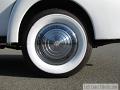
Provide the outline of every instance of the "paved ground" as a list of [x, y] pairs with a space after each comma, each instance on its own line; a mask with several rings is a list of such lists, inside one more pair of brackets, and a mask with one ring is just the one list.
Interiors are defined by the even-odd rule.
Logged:
[[111, 44], [113, 45], [108, 45], [103, 47], [99, 47], [99, 48], [93, 50], [92, 56], [89, 61], [88, 63], [80, 72], [73, 76], [68, 78], [49, 78], [49, 76], [47, 75], [42, 74], [42, 72], [39, 76], [34, 70], [30, 70], [26, 65], [20, 51], [15, 51], [7, 49], [3, 50], [0, 50], [0, 90], [82, 90], [82, 87], [83, 83], [116, 83], [120, 84], [120, 44]]

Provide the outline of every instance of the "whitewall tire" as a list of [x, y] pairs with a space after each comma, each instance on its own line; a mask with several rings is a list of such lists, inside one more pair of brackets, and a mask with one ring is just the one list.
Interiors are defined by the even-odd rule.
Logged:
[[46, 10], [42, 12], [37, 15], [32, 19], [24, 36], [23, 53], [29, 57], [34, 65], [39, 69], [43, 71], [48, 73], [57, 75], [66, 74], [70, 74], [76, 71], [76, 69], [77, 69], [83, 66], [84, 63], [84, 66], [88, 58], [85, 57], [88, 57], [91, 52], [91, 48], [92, 48], [89, 42], [87, 34], [85, 29], [79, 19], [70, 13], [66, 11], [58, 9], [59, 10], [53, 9], [49, 9], [51, 10]]

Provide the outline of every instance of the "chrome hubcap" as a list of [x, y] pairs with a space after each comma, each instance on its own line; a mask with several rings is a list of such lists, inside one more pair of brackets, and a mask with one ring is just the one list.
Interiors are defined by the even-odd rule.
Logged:
[[78, 45], [78, 40], [74, 31], [67, 25], [59, 23], [52, 23], [54, 24], [50, 24], [41, 29], [36, 38], [35, 44], [35, 48], [37, 53], [42, 60], [47, 63], [53, 65], [59, 65], [64, 64], [71, 60], [73, 58], [77, 51]]

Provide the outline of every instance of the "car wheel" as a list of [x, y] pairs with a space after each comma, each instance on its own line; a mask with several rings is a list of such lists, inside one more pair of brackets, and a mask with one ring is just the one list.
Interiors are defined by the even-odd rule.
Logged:
[[31, 60], [32, 64], [34, 65], [40, 70], [44, 71], [44, 72], [59, 76], [60, 75], [65, 75], [69, 76], [74, 74], [80, 70], [86, 63], [91, 53], [92, 47], [89, 39], [88, 38], [87, 31], [81, 21], [74, 15], [64, 10], [58, 9], [49, 9], [51, 10], [46, 10], [42, 12], [41, 12], [35, 16], [34, 17], [28, 25], [25, 33], [22, 40], [23, 42], [23, 50], [22, 48], [23, 54], [24, 56]]

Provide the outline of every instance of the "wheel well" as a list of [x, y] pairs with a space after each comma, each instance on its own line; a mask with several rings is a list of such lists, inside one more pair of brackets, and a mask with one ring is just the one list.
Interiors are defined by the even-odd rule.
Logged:
[[94, 42], [95, 39], [94, 36], [95, 38], [94, 33], [93, 26], [89, 16], [88, 15], [85, 10], [76, 3], [72, 1], [68, 0], [53, 0], [52, 2], [49, 0], [43, 0], [39, 2], [32, 6], [28, 11], [24, 17], [21, 23], [19, 33], [19, 44], [20, 42], [20, 45], [22, 40], [21, 40], [23, 33], [24, 35], [24, 30], [26, 30], [28, 22], [30, 22], [31, 18], [35, 15], [44, 10], [49, 9], [55, 8], [62, 9], [63, 9], [75, 15], [80, 19], [84, 26], [87, 30], [87, 35], [88, 33], [89, 39], [90, 39], [92, 43], [90, 43], [94, 46], [95, 45]]

